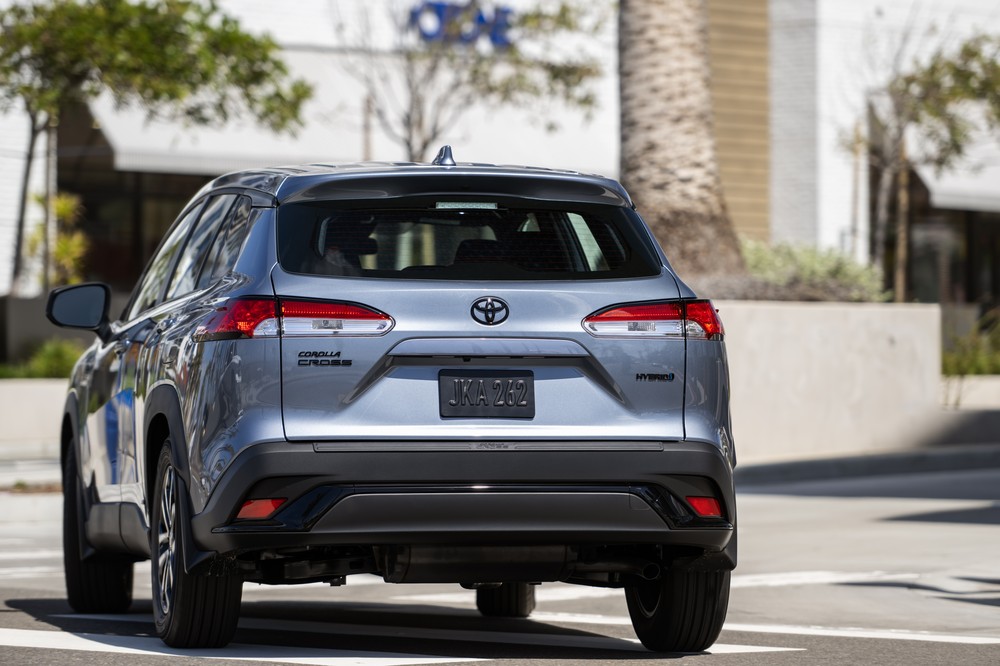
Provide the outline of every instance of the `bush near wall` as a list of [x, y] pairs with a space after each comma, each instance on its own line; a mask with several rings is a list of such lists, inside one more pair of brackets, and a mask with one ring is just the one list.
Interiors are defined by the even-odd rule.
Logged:
[[1000, 374], [1000, 311], [994, 310], [982, 317], [972, 332], [965, 336], [954, 339], [950, 350], [942, 354], [942, 373], [947, 376], [986, 375]]
[[56, 339], [52, 339], [45, 342], [32, 353], [26, 362], [15, 364], [0, 364], [0, 379], [41, 378], [68, 378], [76, 361], [84, 350], [84, 346], [76, 341]]
[[772, 245], [754, 240], [744, 240], [741, 244], [748, 274], [740, 276], [717, 276], [691, 280], [693, 288], [715, 299], [778, 301], [843, 302], [886, 302], [891, 294], [884, 290], [882, 276], [876, 268], [858, 263], [846, 255], [834, 250], [820, 250], [810, 247], [782, 244]]

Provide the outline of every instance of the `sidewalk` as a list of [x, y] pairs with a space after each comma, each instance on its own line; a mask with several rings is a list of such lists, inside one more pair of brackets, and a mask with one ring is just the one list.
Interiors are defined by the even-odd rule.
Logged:
[[876, 454], [738, 466], [735, 475], [737, 489], [793, 482], [826, 480], [847, 477], [873, 476], [967, 470], [1000, 467], [1000, 443], [954, 445], [892, 453]]

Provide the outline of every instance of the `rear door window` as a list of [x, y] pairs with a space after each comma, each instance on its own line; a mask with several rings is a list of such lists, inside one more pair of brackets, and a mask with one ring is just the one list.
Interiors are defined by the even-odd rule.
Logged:
[[234, 193], [214, 197], [209, 200], [191, 235], [186, 244], [177, 264], [172, 281], [166, 296], [167, 300], [181, 296], [194, 290], [202, 264], [204, 263], [221, 226], [236, 197]]
[[199, 202], [180, 217], [159, 247], [150, 261], [137, 287], [123, 316], [126, 321], [130, 321], [142, 313], [160, 302], [166, 281], [181, 247], [202, 209], [204, 202]]
[[660, 269], [624, 209], [612, 206], [553, 207], [518, 201], [427, 201], [414, 205], [372, 210], [339, 202], [313, 202], [282, 205], [278, 211], [279, 260], [285, 271], [315, 275], [434, 279], [527, 280], [602, 279], [657, 275]]

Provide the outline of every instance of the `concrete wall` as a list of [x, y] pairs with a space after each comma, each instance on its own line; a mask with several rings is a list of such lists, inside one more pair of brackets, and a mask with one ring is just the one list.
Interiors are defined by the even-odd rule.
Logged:
[[0, 381], [0, 422], [4, 423], [0, 431], [0, 460], [58, 459], [59, 455], [59, 434], [68, 381], [60, 379], [20, 379]]
[[[732, 413], [738, 457], [741, 464], [824, 457], [917, 448], [940, 443], [971, 443], [995, 438], [1000, 426], [1000, 412], [945, 412], [941, 411], [940, 342], [940, 311], [936, 305], [908, 305], [742, 302], [716, 302], [726, 328], [732, 383]], [[58, 431], [66, 384], [63, 380], [0, 380], [0, 459], [55, 457], [58, 453]], [[970, 407], [1000, 407], [1000, 390], [975, 398], [969, 393]]]
[[936, 305], [733, 302], [716, 302], [725, 326], [732, 383], [732, 419], [738, 459], [743, 464], [904, 449], [924, 444], [923, 435], [940, 424], [940, 311]]

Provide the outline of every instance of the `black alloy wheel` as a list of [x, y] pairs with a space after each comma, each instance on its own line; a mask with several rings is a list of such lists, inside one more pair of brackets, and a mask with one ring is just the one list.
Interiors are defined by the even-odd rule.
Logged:
[[180, 648], [206, 648], [223, 647], [231, 641], [237, 628], [242, 592], [242, 580], [234, 576], [199, 576], [186, 572], [183, 563], [184, 541], [187, 537], [184, 521], [188, 519], [182, 508], [182, 493], [186, 492], [183, 481], [172, 461], [169, 439], [161, 451], [158, 462], [154, 490], [151, 497], [151, 519], [152, 591], [155, 627], [159, 636], [168, 646]]

